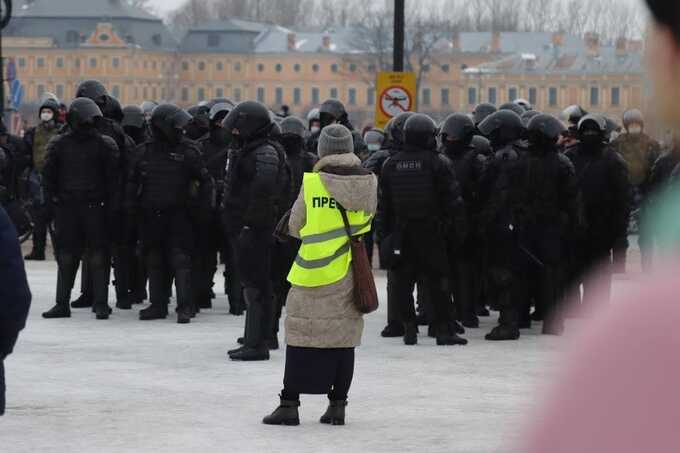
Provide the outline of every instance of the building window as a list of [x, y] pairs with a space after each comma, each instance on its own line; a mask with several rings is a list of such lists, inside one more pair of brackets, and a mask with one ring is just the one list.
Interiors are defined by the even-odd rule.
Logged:
[[423, 64], [422, 70], [423, 68], [423, 72], [427, 73], [430, 72], [431, 67], [430, 66], [429, 64], [425, 64], [424, 66]]
[[278, 73], [282, 72], [283, 68], [282, 64], [276, 64], [275, 69], [276, 72]]
[[157, 87], [153, 86], [155, 87], [152, 87], [152, 99], [156, 100], [157, 98]]
[[115, 68], [119, 68], [120, 64], [120, 58], [116, 57], [112, 58], [112, 67]]
[[45, 66], [45, 59], [42, 57], [38, 57], [36, 60], [36, 64], [38, 68], [44, 68]]
[[233, 98], [235, 102], [240, 102], [242, 98], [242, 92], [240, 88], [234, 88], [233, 91]]
[[56, 86], [56, 94], [59, 99], [63, 99], [65, 96], [65, 86], [60, 84]]
[[338, 89], [336, 88], [330, 88], [330, 98], [333, 99], [338, 99]]
[[89, 66], [92, 68], [96, 68], [97, 66], [97, 59], [95, 58], [90, 58], [89, 61]]
[[162, 44], [162, 36], [159, 34], [154, 34], [152, 37], [152, 43], [156, 46], [161, 46]]
[[207, 45], [208, 47], [213, 48], [219, 47], [220, 43], [220, 35], [216, 33], [212, 33], [208, 35], [207, 40]]
[[181, 66], [183, 71], [188, 71], [189, 69], [189, 63], [185, 61], [184, 63], [183, 61]]
[[66, 37], [66, 41], [69, 43], [78, 43], [80, 40], [80, 35], [78, 31], [71, 30], [67, 32]]
[[201, 60], [198, 64], [198, 70], [200, 71], [204, 71], [206, 68], [206, 63], [202, 61]]
[[283, 88], [279, 87], [278, 86], [275, 90], [275, 103], [278, 105], [282, 105], [283, 103], [283, 99], [284, 95]]
[[134, 86], [133, 89], [134, 94], [133, 96], [135, 100], [139, 99], [139, 90], [137, 86]]
[[533, 106], [535, 106], [537, 103], [537, 89], [532, 87], [533, 88], [529, 88], [529, 103]]
[[338, 64], [332, 64], [331, 67], [331, 72], [336, 73], [338, 72], [339, 68]]
[[265, 68], [264, 65], [265, 64], [258, 64], [257, 67], [257, 71], [259, 72], [263, 72]]
[[265, 101], [265, 89], [262, 87], [258, 87], [257, 90], [257, 101], [261, 103], [264, 103]]
[[161, 90], [161, 96], [163, 100], [167, 99], [167, 91], [165, 87], [164, 86]]
[[590, 104], [591, 106], [595, 106], [599, 105], [599, 88], [597, 87], [591, 87], [590, 92]]
[[144, 99], [149, 99], [148, 87], [144, 86], [142, 91]]
[[77, 58], [74, 60], [74, 64], [76, 68], [80, 68], [81, 64], [80, 58]]
[[441, 91], [441, 105], [446, 106], [450, 105], [450, 90], [447, 88], [443, 88]]
[[301, 65], [299, 64], [295, 64], [294, 66], [294, 70], [297, 74], [298, 73], [301, 71]]
[[317, 64], [313, 64], [312, 68], [313, 72], [318, 73], [320, 69], [319, 65]]
[[222, 88], [216, 88], [216, 98], [223, 98], [224, 96], [224, 89]]
[[611, 92], [611, 105], [614, 106], [619, 106], [620, 104], [620, 88], [618, 87], [612, 87]]
[[156, 71], [157, 69], [157, 61], [153, 60], [155, 61], [152, 61], [152, 70]]
[[357, 65], [353, 63], [352, 62], [349, 66], [349, 68], [350, 72], [355, 73], [357, 69]]
[[18, 61], [18, 66], [21, 68], [25, 68], [26, 66], [26, 59], [24, 58], [19, 58]]
[[311, 92], [312, 104], [315, 105], [321, 104], [320, 103], [320, 92], [319, 88], [314, 87]]
[[495, 105], [497, 102], [497, 89], [494, 87], [492, 87], [488, 89], [488, 102]]
[[517, 98], [517, 88], [512, 87], [514, 88], [509, 88], [508, 93], [508, 101], [511, 102], [515, 101]]
[[111, 93], [114, 98], [119, 99], [120, 97], [120, 86], [116, 85], [115, 84], [112, 88], [112, 92]]
[[450, 72], [450, 66], [449, 64], [445, 64], [441, 66], [442, 71], [446, 73]]
[[145, 60], [143, 63], [143, 67], [145, 71], [146, 70], [148, 69], [148, 61]]
[[551, 87], [550, 86], [548, 95], [549, 99], [549, 106], [554, 107], [558, 105], [558, 92], [556, 87]]
[[294, 105], [300, 105], [301, 103], [302, 92], [300, 88], [294, 88], [293, 93], [293, 101]]
[[223, 71], [224, 67], [223, 63], [222, 62], [218, 62], [217, 61], [216, 66], [217, 71]]
[[367, 104], [371, 106], [375, 105], [375, 88], [368, 88], [367, 91]]
[[349, 88], [348, 93], [348, 101], [349, 105], [356, 105], [357, 103], [357, 92], [355, 88]]
[[429, 88], [424, 88], [422, 91], [422, 101], [423, 105], [428, 106], [431, 104], [431, 89]]
[[473, 105], [477, 104], [477, 89], [471, 86], [468, 90], [468, 103], [469, 105]]
[[235, 64], [234, 62], [234, 71], [236, 72], [240, 72], [241, 70], [241, 64], [240, 62], [236, 62]]
[[42, 97], [46, 90], [44, 85], [40, 84], [38, 85], [37, 86], [37, 97], [40, 98]]
[[62, 57], [58, 57], [56, 60], [56, 67], [59, 68], [63, 68], [64, 66], [64, 58]]
[[99, 39], [100, 41], [105, 42], [109, 41], [110, 37], [108, 34], [104, 33], [103, 33], [99, 35]]
[[201, 87], [200, 86], [197, 90], [197, 100], [200, 102], [204, 101], [206, 97], [205, 88]]

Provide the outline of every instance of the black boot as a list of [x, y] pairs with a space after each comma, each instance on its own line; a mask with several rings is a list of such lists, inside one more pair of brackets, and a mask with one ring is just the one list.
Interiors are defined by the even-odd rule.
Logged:
[[192, 311], [190, 307], [184, 306], [180, 306], [182, 307], [178, 307], [177, 314], [177, 323], [180, 324], [187, 324], [191, 322], [192, 316]]
[[132, 309], [132, 301], [129, 296], [127, 297], [123, 297], [118, 299], [116, 303], [116, 308], [118, 308], [122, 310], [128, 310]]
[[298, 408], [300, 407], [300, 400], [292, 401], [288, 401], [280, 397], [280, 405], [271, 415], [267, 416], [263, 419], [263, 424], [270, 425], [298, 426], [300, 424]]
[[393, 322], [388, 322], [387, 326], [383, 330], [381, 333], [381, 337], [386, 338], [392, 338], [403, 337], [405, 332], [404, 331], [404, 327], [402, 323], [391, 321]]
[[72, 302], [71, 303], [71, 308], [77, 309], [82, 308], [90, 308], [93, 306], [93, 302], [91, 296], [85, 294], [81, 294], [79, 298]]
[[144, 321], [149, 320], [166, 319], [168, 315], [168, 310], [167, 305], [163, 304], [151, 304], [147, 309], [140, 310], [139, 315], [140, 320]]
[[98, 304], [95, 308], [96, 319], [99, 320], [108, 320], [112, 310], [111, 309], [108, 304], [104, 303], [100, 304]]
[[320, 419], [320, 423], [341, 426], [345, 424], [345, 414], [346, 406], [348, 405], [347, 400], [342, 400], [338, 401], [330, 401], [328, 408], [324, 415]]
[[[191, 271], [189, 267], [184, 267], [175, 269], [175, 282], [177, 297], [177, 303], [178, 307], [177, 314], [177, 323], [182, 324], [188, 324], [195, 315], [193, 308], [191, 285]], [[188, 256], [181, 254], [179, 254], [173, 259], [183, 263], [190, 262]]]
[[267, 339], [267, 346], [269, 350], [278, 350], [279, 348], [279, 344], [278, 337], [276, 336], [272, 336], [271, 338]]
[[47, 311], [42, 314], [43, 318], [48, 319], [67, 318], [71, 318], [71, 312], [69, 306], [66, 304], [61, 304], [57, 303], [54, 307]]
[[405, 345], [410, 345], [408, 346], [416, 345], [418, 341], [418, 330], [416, 325], [412, 323], [404, 323], [404, 335], [403, 340]]
[[478, 306], [476, 311], [478, 317], [489, 317], [490, 315], [490, 313], [487, 307], [485, 306]]
[[436, 338], [436, 342], [438, 346], [456, 345], [468, 345], [468, 340], [460, 337], [456, 334], [450, 331], [449, 325], [441, 325], [437, 330]]
[[264, 315], [270, 313], [263, 299], [266, 295], [257, 288], [245, 288], [244, 295], [248, 308], [248, 313], [246, 319], [246, 325], [245, 346], [241, 349], [229, 355], [232, 360], [243, 361], [256, 361], [269, 360], [269, 349], [266, 341], [265, 334], [271, 331], [264, 321]]
[[244, 345], [235, 349], [231, 350], [228, 351], [228, 356], [230, 357], [234, 354], [239, 353], [245, 349]]
[[477, 316], [471, 316], [462, 320], [462, 325], [466, 328], [479, 328], [479, 320]]
[[505, 325], [499, 325], [493, 329], [490, 333], [485, 336], [486, 340], [491, 341], [505, 341], [518, 340], [520, 336], [520, 332], [518, 328], [513, 327]]
[[24, 259], [27, 261], [45, 261], [45, 258], [46, 259], [44, 250], [41, 251], [34, 249], [30, 254], [26, 255]]
[[229, 355], [230, 359], [236, 361], [265, 361], [270, 359], [269, 349], [265, 346], [254, 348], [245, 346], [234, 353]]

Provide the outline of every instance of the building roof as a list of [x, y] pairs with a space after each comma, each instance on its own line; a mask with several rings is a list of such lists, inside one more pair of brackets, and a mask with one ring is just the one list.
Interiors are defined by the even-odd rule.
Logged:
[[14, 16], [7, 28], [2, 32], [7, 36], [19, 37], [52, 38], [55, 46], [61, 48], [76, 48], [90, 46], [86, 41], [97, 29], [99, 23], [111, 23], [115, 34], [121, 39], [123, 46], [165, 51], [177, 49], [177, 42], [163, 22], [158, 18], [141, 9], [132, 7], [124, 0], [19, 0]]

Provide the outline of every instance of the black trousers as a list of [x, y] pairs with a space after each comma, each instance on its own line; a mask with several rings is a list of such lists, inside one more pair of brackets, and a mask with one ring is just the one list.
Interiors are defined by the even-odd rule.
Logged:
[[42, 204], [32, 206], [31, 210], [31, 214], [34, 226], [32, 235], [33, 241], [33, 252], [43, 253], [45, 252], [48, 229], [48, 226], [52, 219], [52, 212], [48, 205]]
[[205, 306], [209, 305], [211, 298], [211, 291], [215, 274], [217, 270], [217, 256], [223, 247], [224, 242], [222, 239], [222, 229], [219, 222], [219, 218], [216, 214], [208, 218], [201, 218], [194, 222], [195, 236], [195, 252], [193, 256], [193, 275], [192, 280], [195, 299], [198, 303]]
[[516, 238], [512, 235], [503, 234], [493, 238], [489, 246], [489, 293], [494, 303], [500, 311], [499, 324], [514, 329], [519, 329], [520, 313], [527, 299], [527, 286], [525, 281], [526, 255], [522, 251]]
[[4, 415], [5, 411], [6, 403], [6, 396], [5, 398], [6, 390], [5, 380], [4, 363], [4, 359], [0, 359], [0, 415]]
[[330, 400], [337, 401], [346, 400], [353, 380], [355, 359], [355, 348], [325, 349], [287, 346], [284, 382], [284, 388], [281, 395], [284, 400], [299, 400], [300, 394], [327, 394]]
[[291, 239], [283, 243], [274, 241], [271, 258], [272, 262], [273, 303], [273, 316], [272, 333], [274, 338], [278, 334], [281, 314], [292, 284], [288, 282], [287, 277], [294, 262], [300, 246], [300, 241]]
[[272, 331], [273, 315], [273, 300], [271, 274], [271, 251], [273, 244], [273, 230], [267, 229], [248, 229], [244, 228], [239, 235], [236, 246], [237, 264], [240, 279], [244, 289], [244, 297], [247, 305], [245, 339], [246, 346], [252, 348], [261, 348], [266, 347], [266, 339], [270, 337]]

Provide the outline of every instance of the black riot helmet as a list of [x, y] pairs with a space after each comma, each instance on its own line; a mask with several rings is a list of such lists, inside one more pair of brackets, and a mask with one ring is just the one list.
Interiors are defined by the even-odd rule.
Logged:
[[348, 115], [343, 103], [334, 99], [329, 99], [322, 103], [319, 109], [319, 116], [321, 124], [321, 129], [335, 122], [347, 126], [348, 124]]
[[528, 133], [527, 137], [531, 145], [542, 147], [554, 147], [557, 143], [562, 135], [566, 132], [566, 129], [562, 122], [554, 116], [545, 114], [537, 114], [529, 122], [527, 128]]
[[219, 122], [220, 126], [222, 121], [226, 116], [235, 106], [232, 102], [227, 100], [226, 102], [219, 102], [212, 105], [208, 114], [209, 120], [212, 125]]
[[521, 117], [526, 111], [526, 109], [522, 106], [513, 102], [509, 102], [511, 103], [506, 103], [501, 105], [498, 110], [501, 111], [501, 110], [505, 110], [512, 111]]
[[492, 153], [491, 143], [487, 138], [480, 135], [475, 135], [472, 139], [471, 144], [476, 151], [480, 154], [486, 156], [490, 156]]
[[607, 121], [604, 116], [595, 114], [588, 114], [581, 119], [578, 124], [578, 133], [580, 141], [587, 146], [592, 146], [604, 144], [607, 140], [608, 130]]
[[571, 105], [562, 111], [560, 116], [563, 121], [567, 122], [570, 126], [577, 127], [581, 119], [589, 114], [578, 105]]
[[370, 152], [374, 152], [380, 150], [383, 146], [386, 140], [385, 133], [380, 129], [376, 128], [372, 128], [364, 134], [364, 140]]
[[107, 102], [108, 98], [108, 93], [104, 85], [100, 82], [96, 80], [87, 80], [79, 84], [76, 93], [76, 98], [88, 98], [92, 100], [102, 109], [103, 109]]
[[525, 112], [521, 117], [524, 127], [526, 128], [532, 119], [540, 114], [541, 113], [534, 110], [530, 110], [530, 111]]
[[314, 108], [308, 113], [307, 118], [309, 131], [310, 130], [314, 127], [314, 123], [319, 123], [320, 125], [320, 112], [319, 108]]
[[112, 120], [118, 123], [122, 122], [123, 116], [123, 112], [122, 107], [120, 103], [116, 98], [109, 96], [105, 105], [102, 111], [104, 117]]
[[493, 104], [487, 103], [481, 103], [475, 107], [473, 112], [474, 122], [477, 127], [484, 119], [486, 119], [490, 115], [496, 112], [497, 108]]
[[392, 143], [396, 145], [402, 145], [405, 143], [404, 132], [404, 127], [406, 123], [415, 113], [411, 112], [403, 112], [394, 117], [391, 121], [392, 125], [388, 127], [390, 133], [389, 137]]
[[627, 131], [631, 125], [636, 124], [643, 128], [645, 123], [644, 121], [644, 117], [641, 111], [637, 109], [631, 109], [624, 112], [623, 117], [623, 125]]
[[406, 122], [403, 129], [404, 143], [407, 145], [430, 150], [436, 149], [437, 143], [438, 127], [432, 118], [424, 114], [417, 114], [412, 115]]
[[458, 142], [466, 146], [470, 144], [475, 133], [475, 126], [472, 119], [467, 115], [459, 113], [455, 113], [448, 116], [443, 123], [441, 131], [442, 139], [445, 141]]
[[130, 105], [123, 108], [123, 118], [121, 124], [122, 127], [131, 127], [141, 129], [144, 127], [146, 120], [143, 110], [139, 106], [135, 105]]
[[59, 115], [60, 107], [59, 101], [52, 98], [46, 98], [42, 103], [38, 111], [40, 115], [43, 109], [50, 109], [53, 113], [55, 122], [57, 120]]
[[500, 110], [485, 119], [478, 127], [479, 131], [491, 141], [493, 147], [496, 148], [514, 142], [522, 137], [524, 129], [520, 116], [513, 111], [509, 110]]
[[518, 105], [528, 112], [533, 110], [533, 107], [529, 101], [525, 99], [516, 99], [513, 103]]
[[103, 117], [101, 110], [92, 99], [80, 97], [74, 100], [70, 105], [66, 119], [68, 124], [74, 132], [79, 132], [94, 129], [97, 119]]
[[307, 134], [307, 129], [304, 122], [300, 118], [293, 116], [288, 116], [280, 122], [281, 134], [284, 135], [297, 136], [304, 139]]
[[246, 101], [237, 105], [226, 117], [223, 122], [223, 126], [227, 132], [235, 137], [238, 136], [240, 140], [246, 142], [253, 139], [267, 136], [271, 131], [273, 124], [267, 108], [261, 103], [254, 101]]
[[150, 122], [153, 135], [156, 139], [173, 144], [179, 143], [184, 133], [184, 129], [191, 120], [191, 116], [185, 111], [179, 107], [173, 104], [162, 104], [154, 109]]
[[158, 105], [156, 102], [152, 101], [144, 101], [140, 106], [147, 120], [150, 120], [153, 111]]

